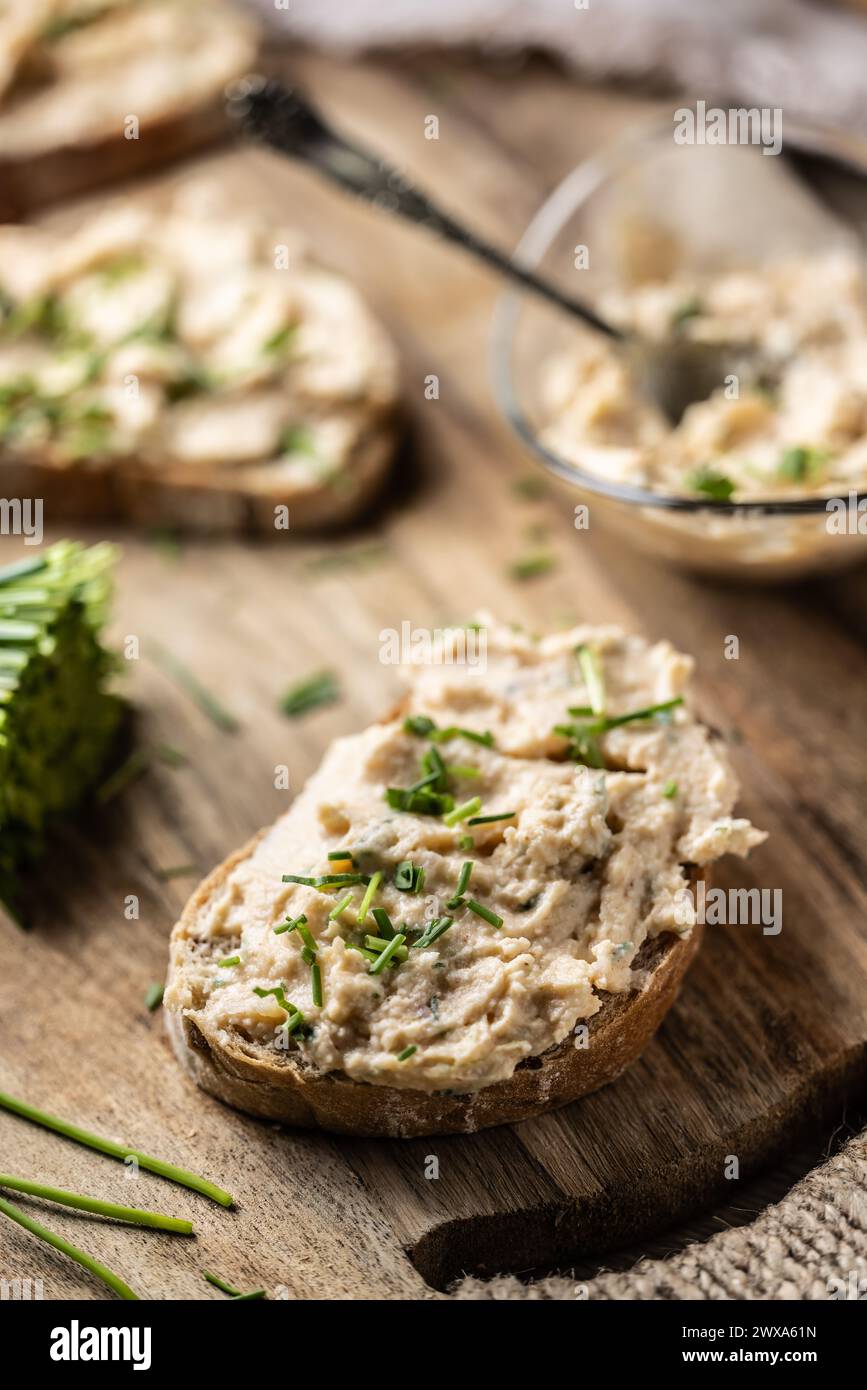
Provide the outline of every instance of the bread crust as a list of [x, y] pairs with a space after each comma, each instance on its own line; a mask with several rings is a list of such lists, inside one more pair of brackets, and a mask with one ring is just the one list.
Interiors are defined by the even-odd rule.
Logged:
[[[483, 1128], [521, 1121], [567, 1104], [615, 1080], [642, 1052], [672, 1005], [702, 937], [699, 924], [684, 938], [665, 933], [645, 942], [635, 964], [643, 987], [625, 994], [604, 996], [601, 1010], [588, 1021], [588, 1046], [578, 1047], [572, 1034], [539, 1056], [525, 1059], [510, 1077], [468, 1095], [451, 1095], [360, 1083], [339, 1072], [324, 1073], [305, 1064], [299, 1053], [275, 1054], [245, 1040], [206, 1030], [190, 1015], [165, 1012], [166, 1027], [178, 1062], [197, 1085], [223, 1102], [258, 1117], [295, 1126], [357, 1136], [407, 1138], [429, 1135], [472, 1132]], [[208, 875], [188, 902], [172, 938], [168, 984], [183, 965], [186, 930], [239, 862], [251, 855], [264, 831]], [[707, 875], [690, 866], [690, 883]]]
[[[61, 466], [0, 453], [0, 475], [5, 493], [10, 496], [39, 496], [50, 516], [85, 522], [125, 520], [144, 527], [169, 526], [192, 532], [236, 532], [278, 535], [332, 529], [359, 515], [375, 497], [388, 472], [401, 434], [397, 406], [375, 415], [343, 466], [348, 487], [316, 482], [304, 489], [245, 485], [245, 472], [261, 471], [238, 466], [208, 469], [197, 480], [189, 469], [182, 479], [131, 459], [119, 462], [83, 461]], [[276, 507], [288, 508], [288, 526], [274, 527]]]
[[231, 24], [238, 51], [231, 71], [221, 69], [215, 76], [212, 92], [203, 100], [193, 105], [179, 92], [176, 108], [143, 121], [137, 139], [127, 139], [122, 128], [107, 131], [97, 139], [85, 139], [19, 154], [0, 152], [0, 221], [18, 221], [47, 205], [85, 193], [104, 184], [130, 179], [148, 169], [179, 159], [228, 136], [223, 94], [227, 83], [248, 71], [255, 61], [258, 45], [258, 32], [246, 15], [226, 9], [218, 17], [223, 26]]

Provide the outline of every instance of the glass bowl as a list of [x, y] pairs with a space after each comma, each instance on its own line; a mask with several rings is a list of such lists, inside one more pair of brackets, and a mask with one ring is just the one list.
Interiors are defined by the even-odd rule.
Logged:
[[[575, 296], [595, 302], [602, 291], [641, 274], [642, 257], [664, 251], [672, 265], [704, 271], [759, 265], [780, 254], [809, 254], [838, 243], [864, 254], [863, 230], [867, 229], [867, 143], [849, 135], [787, 123], [780, 156], [764, 156], [756, 147], [676, 145], [670, 116], [575, 168], [552, 193], [531, 222], [514, 257]], [[616, 529], [628, 543], [665, 561], [714, 575], [767, 582], [831, 571], [867, 560], [867, 513], [859, 532], [861, 492], [721, 503], [655, 491], [609, 479], [581, 465], [579, 448], [567, 458], [541, 438], [548, 422], [541, 388], [545, 366], [573, 343], [576, 327], [569, 316], [528, 291], [510, 289], [495, 308], [492, 337], [492, 369], [496, 398], [515, 431], [550, 471], [574, 488], [577, 524]], [[576, 271], [576, 250], [587, 247], [590, 264]]]

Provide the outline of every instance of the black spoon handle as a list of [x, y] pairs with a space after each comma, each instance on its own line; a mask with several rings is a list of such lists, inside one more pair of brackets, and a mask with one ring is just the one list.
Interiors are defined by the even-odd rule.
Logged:
[[553, 285], [520, 266], [436, 206], [401, 173], [381, 159], [346, 140], [330, 128], [303, 95], [276, 80], [250, 76], [235, 84], [227, 96], [228, 113], [248, 134], [288, 156], [299, 159], [355, 195], [386, 211], [392, 212], [468, 250], [508, 278], [528, 288], [612, 339], [622, 339], [621, 331], [598, 316], [592, 309], [562, 293]]

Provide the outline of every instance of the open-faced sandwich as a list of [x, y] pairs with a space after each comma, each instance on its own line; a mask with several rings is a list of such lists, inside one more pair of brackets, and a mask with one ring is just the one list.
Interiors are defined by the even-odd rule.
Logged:
[[396, 354], [353, 286], [310, 260], [299, 237], [247, 215], [226, 212], [208, 188], [193, 187], [180, 194], [171, 208], [155, 210], [120, 201], [66, 237], [32, 226], [0, 227], [0, 489], [6, 496], [40, 496], [51, 514], [86, 518], [126, 516], [138, 521], [207, 529], [234, 528], [292, 531], [338, 523], [361, 510], [381, 482], [394, 450], [397, 391]]
[[0, 8], [0, 217], [15, 218], [46, 202], [116, 178], [126, 178], [142, 168], [184, 154], [216, 136], [224, 127], [222, 104], [225, 85], [248, 70], [256, 56], [256, 35], [249, 19], [223, 0], [4, 0]]
[[287, 815], [212, 873], [192, 896], [172, 937], [167, 1021], [178, 1058], [201, 1087], [237, 1107], [275, 1120], [357, 1134], [406, 1136], [469, 1130], [524, 1118], [565, 1103], [615, 1078], [640, 1052], [672, 1003], [698, 941], [690, 884], [700, 867], [728, 852], [745, 853], [765, 837], [746, 820], [731, 818], [737, 789], [724, 749], [691, 712], [688, 691], [692, 662], [665, 642], [652, 645], [611, 628], [581, 628], [537, 641], [489, 623], [480, 632], [484, 662], [419, 668], [408, 697], [391, 719], [336, 742]]

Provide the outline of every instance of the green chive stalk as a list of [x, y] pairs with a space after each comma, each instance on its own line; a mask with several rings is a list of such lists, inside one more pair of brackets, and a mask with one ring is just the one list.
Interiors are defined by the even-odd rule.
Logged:
[[0, 1189], [7, 1189], [42, 1198], [60, 1204], [137, 1225], [188, 1235], [193, 1233], [192, 1223], [186, 1220], [171, 1217], [146, 1210], [117, 1204], [4, 1173], [0, 1173]]
[[121, 1160], [134, 1157], [140, 1167], [198, 1192], [225, 1207], [234, 1206], [234, 1200], [229, 1193], [197, 1175], [166, 1162], [149, 1156], [135, 1149], [98, 1136], [60, 1118], [51, 1115], [5, 1093], [0, 1092], [0, 1107], [53, 1131], [80, 1144]]
[[115, 1274], [106, 1267], [85, 1252], [41, 1225], [4, 1198], [0, 1197], [0, 1212], [95, 1275], [100, 1279], [122, 1300], [138, 1301], [139, 1296]]

